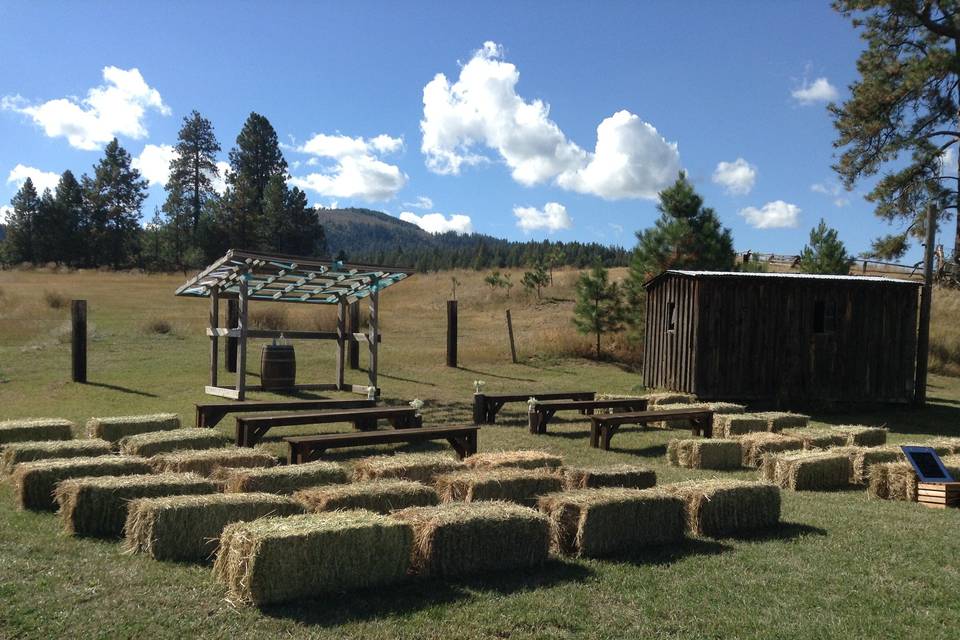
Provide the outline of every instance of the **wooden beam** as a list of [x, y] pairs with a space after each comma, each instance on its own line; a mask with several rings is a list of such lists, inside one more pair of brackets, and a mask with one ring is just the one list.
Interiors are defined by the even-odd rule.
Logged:
[[[237, 339], [229, 336], [225, 342], [225, 358], [226, 370], [231, 373], [236, 373], [237, 365]], [[234, 328], [238, 325], [239, 311], [238, 301], [234, 299], [227, 299], [227, 327]]]
[[218, 386], [209, 386], [208, 384], [205, 388], [205, 394], [221, 397], [237, 400], [239, 400], [239, 392], [235, 389]]
[[457, 351], [458, 315], [457, 300], [449, 300], [446, 302], [447, 318], [446, 353], [446, 367], [457, 368]]
[[369, 355], [370, 355], [368, 375], [370, 385], [377, 389], [378, 347], [380, 335], [379, 332], [379, 292], [375, 288], [370, 297], [370, 305], [369, 310], [370, 314], [369, 337]]
[[239, 322], [237, 377], [237, 400], [245, 400], [246, 372], [247, 348], [248, 312], [248, 293], [247, 282], [245, 278], [240, 278], [239, 305]]
[[916, 406], [922, 406], [926, 403], [927, 389], [927, 378], [929, 359], [929, 335], [933, 280], [933, 265], [936, 228], [936, 206], [930, 203], [927, 208], [926, 225], [926, 241], [924, 263], [924, 284], [921, 289], [920, 298], [916, 361], [915, 368], [914, 396], [913, 401]]
[[358, 333], [360, 321], [359, 304], [356, 302], [349, 304], [348, 327], [348, 331], [352, 334], [352, 338], [348, 344], [348, 356], [349, 366], [351, 370], [359, 370], [359, 361], [360, 345], [357, 336], [361, 336], [366, 339], [365, 333]]
[[342, 299], [337, 306], [337, 335], [336, 358], [336, 380], [338, 387], [342, 388], [344, 384], [345, 374], [344, 368], [345, 362], [345, 348], [346, 342], [345, 337], [346, 329], [345, 325], [346, 319], [346, 304]]
[[[218, 355], [219, 341], [217, 335], [215, 334], [210, 336], [210, 385], [214, 387], [218, 385]], [[210, 298], [211, 302], [209, 320], [210, 328], [215, 329], [219, 323], [219, 293], [217, 289], [213, 287]]]
[[72, 300], [71, 305], [72, 328], [71, 341], [72, 381], [82, 383], [87, 383], [87, 311], [86, 300]]
[[[286, 339], [321, 340], [336, 340], [338, 336], [336, 332], [291, 331], [283, 330], [250, 329], [246, 331], [247, 338], [277, 338], [283, 335]], [[237, 338], [241, 335], [239, 329], [219, 328], [206, 328], [206, 336], [230, 337]], [[351, 336], [345, 336], [347, 340], [351, 339]], [[363, 340], [367, 340], [365, 334]]]

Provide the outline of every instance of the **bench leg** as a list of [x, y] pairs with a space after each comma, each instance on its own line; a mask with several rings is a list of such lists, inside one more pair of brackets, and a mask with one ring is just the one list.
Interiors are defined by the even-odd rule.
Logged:
[[236, 425], [235, 440], [235, 444], [237, 447], [241, 447], [245, 446], [246, 438], [246, 426], [242, 422], [238, 421]]
[[610, 450], [611, 439], [616, 432], [619, 425], [615, 424], [609, 424], [603, 426], [601, 433], [602, 440], [601, 444], [601, 448], [606, 451]]
[[196, 407], [195, 424], [196, 428], [204, 428], [204, 412], [199, 408], [201, 407]]
[[473, 421], [475, 425], [485, 424], [487, 415], [486, 404], [486, 399], [484, 394], [474, 393], [473, 416]]
[[537, 434], [539, 431], [539, 426], [541, 419], [539, 411], [532, 411], [528, 413], [528, 427], [529, 433], [533, 434]]
[[600, 424], [595, 420], [591, 420], [590, 437], [590, 444], [591, 448], [598, 448], [599, 444]]
[[378, 423], [377, 418], [364, 418], [353, 421], [353, 425], [356, 430], [363, 431], [372, 431], [377, 429]]

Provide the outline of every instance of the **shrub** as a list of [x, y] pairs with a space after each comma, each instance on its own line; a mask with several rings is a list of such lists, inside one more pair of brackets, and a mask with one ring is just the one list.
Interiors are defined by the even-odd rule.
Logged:
[[49, 308], [57, 310], [61, 309], [67, 306], [70, 300], [64, 295], [58, 292], [50, 291], [45, 291], [43, 295], [45, 303]]

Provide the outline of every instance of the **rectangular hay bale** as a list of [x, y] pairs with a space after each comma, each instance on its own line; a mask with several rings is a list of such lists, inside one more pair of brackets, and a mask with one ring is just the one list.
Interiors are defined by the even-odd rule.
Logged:
[[768, 430], [768, 422], [766, 418], [749, 413], [741, 414], [723, 414], [715, 416], [714, 427], [714, 437], [718, 437], [729, 438], [735, 436], [753, 432], [760, 432]]
[[355, 482], [355, 483], [313, 487], [296, 492], [293, 497], [309, 511], [314, 512], [360, 509], [386, 514], [396, 510], [417, 506], [430, 506], [439, 504], [440, 499], [436, 490], [419, 482], [386, 479]]
[[310, 487], [333, 484], [342, 484], [348, 482], [349, 478], [344, 468], [335, 462], [325, 461], [319, 461], [303, 464], [258, 468], [224, 468], [214, 476], [223, 482], [225, 492], [262, 492], [280, 494], [291, 494], [298, 490]]
[[413, 542], [413, 533], [409, 524], [371, 512], [354, 510], [267, 518], [228, 525], [224, 530], [214, 566], [214, 577], [227, 587], [229, 601], [239, 604], [269, 605], [334, 592], [387, 585], [401, 580], [407, 575]]
[[820, 491], [845, 488], [849, 485], [850, 471], [850, 461], [847, 456], [830, 452], [808, 451], [769, 454], [764, 457], [764, 469], [762, 475], [781, 487], [796, 490]]
[[565, 488], [570, 489], [577, 489], [611, 487], [642, 489], [650, 488], [656, 485], [656, 472], [648, 468], [634, 465], [623, 464], [606, 467], [592, 467], [566, 468], [564, 472]]
[[844, 446], [848, 444], [848, 436], [833, 429], [829, 428], [807, 427], [809, 428], [788, 429], [783, 431], [784, 435], [800, 439], [803, 443], [806, 450], [819, 449], [827, 449], [831, 447]]
[[767, 431], [778, 433], [784, 429], [793, 428], [805, 428], [809, 426], [810, 416], [791, 412], [769, 411], [764, 412], [758, 412], [752, 415], [763, 418], [767, 420]]
[[22, 509], [53, 511], [56, 507], [53, 493], [57, 483], [68, 479], [80, 477], [129, 475], [151, 473], [151, 467], [146, 459], [128, 456], [106, 456], [41, 460], [33, 462], [25, 462], [17, 465], [11, 477], [17, 497], [18, 507]]
[[122, 438], [118, 443], [119, 448], [122, 453], [147, 457], [170, 452], [184, 450], [198, 450], [224, 447], [230, 443], [230, 438], [215, 430], [207, 428], [186, 428], [166, 431], [157, 431], [138, 434]]
[[471, 503], [451, 502], [431, 507], [415, 507], [394, 512], [391, 518], [411, 525], [415, 534], [411, 568], [416, 573], [430, 577], [459, 576], [483, 572], [524, 569], [539, 566], [549, 558], [550, 526], [546, 517], [532, 509], [507, 502], [495, 501], [481, 501]]
[[653, 392], [639, 396], [647, 400], [648, 408], [652, 409], [658, 405], [677, 404], [687, 405], [696, 401], [696, 396], [692, 394], [679, 392]]
[[450, 455], [438, 453], [399, 453], [392, 455], [373, 456], [358, 460], [353, 467], [353, 480], [391, 479], [403, 479], [430, 484], [436, 476], [464, 468], [463, 463]]
[[211, 561], [218, 547], [221, 534], [226, 526], [235, 522], [244, 522], [272, 516], [281, 517], [304, 513], [302, 506], [290, 497], [261, 493], [225, 494], [210, 494], [139, 498], [129, 502], [127, 518], [124, 528], [126, 538], [125, 546], [128, 551], [144, 553], [157, 560], [196, 562]]
[[694, 438], [690, 439], [671, 440], [667, 445], [667, 458], [671, 465], [694, 469], [729, 470], [740, 468], [742, 456], [740, 443], [736, 440], [730, 439], [711, 439]]
[[244, 468], [271, 467], [277, 464], [277, 457], [262, 449], [225, 447], [216, 449], [190, 450], [158, 454], [150, 459], [150, 464], [156, 472], [193, 472], [205, 477], [209, 477], [222, 468]]
[[159, 474], [89, 477], [74, 478], [61, 481], [56, 487], [55, 498], [59, 506], [59, 514], [68, 533], [79, 536], [104, 537], [120, 537], [127, 518], [127, 506], [130, 501], [137, 498], [195, 494], [208, 494], [217, 492], [216, 484], [195, 474], [164, 473]]
[[902, 453], [898, 447], [872, 447], [851, 446], [833, 448], [829, 452], [846, 455], [850, 461], [850, 484], [868, 485], [870, 480], [871, 468], [880, 463], [896, 462], [902, 460]]
[[28, 441], [13, 443], [4, 446], [0, 460], [0, 471], [7, 474], [12, 472], [16, 464], [40, 460], [85, 457], [93, 457], [112, 454], [112, 448], [109, 442], [98, 439], [81, 439], [79, 440], [62, 440]]
[[684, 505], [682, 500], [657, 488], [641, 490], [609, 487], [596, 489], [582, 489], [552, 494], [542, 497], [539, 502], [539, 509], [549, 517], [551, 529], [551, 547], [557, 553], [582, 557], [599, 557], [642, 549], [649, 546], [680, 542], [684, 536]]
[[[901, 501], [917, 501], [919, 480], [912, 466], [907, 462], [902, 461], [898, 462], [879, 463], [870, 468], [870, 473], [868, 491], [870, 495], [883, 499]], [[960, 478], [960, 456], [948, 456], [942, 460], [947, 471], [954, 479]]]
[[464, 460], [464, 464], [471, 469], [490, 469], [502, 467], [513, 467], [525, 469], [537, 469], [541, 468], [558, 469], [563, 465], [563, 458], [558, 455], [538, 450], [516, 450], [512, 451], [501, 451], [478, 453], [468, 457]]
[[742, 457], [742, 466], [746, 467], [757, 468], [762, 464], [764, 454], [803, 449], [803, 442], [796, 438], [777, 433], [767, 432], [756, 432], [743, 435], [738, 438], [741, 445]]
[[60, 418], [26, 418], [0, 421], [0, 448], [9, 443], [32, 441], [59, 440], [68, 440], [73, 438], [73, 429], [74, 425], [71, 421]]
[[88, 436], [92, 438], [99, 438], [115, 443], [127, 436], [156, 431], [166, 431], [179, 429], [181, 425], [179, 415], [171, 413], [161, 413], [157, 414], [92, 418], [86, 424]]
[[779, 523], [781, 510], [780, 488], [770, 483], [738, 480], [699, 480], [665, 485], [661, 488], [665, 491], [684, 500], [687, 530], [694, 536], [721, 537], [751, 532], [775, 526]]
[[868, 447], [881, 446], [886, 444], [888, 430], [881, 427], [874, 427], [859, 425], [843, 425], [832, 428], [837, 432], [846, 438], [845, 444], [849, 446], [857, 446]]
[[444, 502], [456, 501], [471, 502], [485, 500], [501, 500], [534, 507], [539, 496], [558, 491], [563, 490], [563, 478], [552, 470], [544, 469], [527, 469], [512, 467], [497, 467], [490, 469], [470, 469], [436, 477], [435, 486]]

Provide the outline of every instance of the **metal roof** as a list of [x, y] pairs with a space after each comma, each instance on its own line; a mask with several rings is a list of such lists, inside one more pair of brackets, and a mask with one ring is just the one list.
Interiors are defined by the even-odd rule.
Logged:
[[342, 262], [322, 262], [313, 258], [261, 253], [231, 249], [226, 254], [177, 289], [175, 296], [210, 297], [212, 289], [217, 288], [220, 298], [238, 298], [241, 278], [247, 281], [249, 300], [255, 300], [315, 304], [337, 304], [342, 300], [351, 303], [394, 284], [412, 275], [414, 271], [383, 266], [349, 265]]
[[896, 284], [919, 286], [923, 283], [909, 280], [868, 276], [831, 275], [795, 273], [747, 272], [717, 271], [676, 270], [667, 270], [650, 279], [643, 286], [647, 288], [667, 275], [679, 275], [696, 278], [720, 278], [761, 279], [806, 280], [855, 283], [862, 282]]

